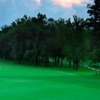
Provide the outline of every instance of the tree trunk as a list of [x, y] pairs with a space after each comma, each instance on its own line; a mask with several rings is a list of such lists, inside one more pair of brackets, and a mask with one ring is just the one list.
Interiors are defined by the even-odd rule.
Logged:
[[58, 55], [57, 60], [57, 65], [59, 65], [60, 59]]
[[54, 61], [55, 59], [54, 63], [55, 61], [55, 67], [57, 64], [57, 58], [55, 56]]
[[69, 67], [71, 67], [71, 60], [69, 58]]
[[39, 65], [39, 56], [37, 51], [35, 58], [35, 64], [38, 65]]
[[63, 58], [61, 58], [61, 66], [63, 66]]
[[79, 59], [77, 58], [76, 57], [73, 61], [73, 66], [74, 64], [73, 69], [78, 70], [79, 68]]
[[45, 65], [46, 67], [49, 63], [49, 58], [47, 57], [45, 57]]

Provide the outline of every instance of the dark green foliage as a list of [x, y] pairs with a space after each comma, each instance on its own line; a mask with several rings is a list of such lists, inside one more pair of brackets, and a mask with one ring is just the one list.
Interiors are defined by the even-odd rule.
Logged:
[[9, 26], [7, 26], [3, 27], [1, 32], [0, 33], [0, 57], [4, 59], [7, 59], [16, 61], [20, 63], [22, 62], [20, 61], [25, 61], [32, 62], [37, 65], [41, 64], [45, 65], [49, 65], [50, 63], [50, 61], [51, 59], [53, 64], [54, 62], [54, 65], [62, 65], [63, 63], [64, 58], [68, 58], [67, 59], [69, 62], [69, 66], [72, 66], [73, 64], [73, 68], [77, 71], [80, 65], [80, 61], [82, 61], [85, 59], [87, 50], [88, 50], [88, 33], [86, 28], [85, 27], [85, 20], [76, 16], [73, 16], [74, 21], [72, 23], [70, 19], [66, 20], [62, 19], [55, 20], [52, 18], [47, 19], [45, 15], [39, 13], [37, 16], [38, 17], [27, 17], [26, 15], [22, 18], [18, 19], [15, 21]]
[[88, 5], [88, 12], [90, 16], [91, 17], [87, 19], [88, 25], [90, 28], [91, 26], [92, 31], [90, 35], [91, 41], [91, 48], [95, 49], [96, 48], [100, 48], [100, 0], [94, 0], [94, 4], [93, 5], [89, 4]]
[[92, 4], [88, 4], [87, 8], [88, 6], [88, 12], [90, 16], [91, 17], [87, 19], [87, 24], [90, 28], [91, 29], [90, 36], [90, 48], [91, 56], [90, 56], [94, 64], [95, 63], [96, 64], [100, 62], [100, 0], [94, 0], [94, 3], [91, 5]]
[[99, 63], [100, 61], [100, 49], [95, 49], [92, 53], [92, 57], [91, 57], [93, 62], [95, 63]]
[[66, 35], [66, 40], [67, 44], [65, 50], [67, 59], [69, 60], [69, 66], [71, 66], [71, 62], [72, 62], [74, 66], [74, 70], [75, 69], [77, 70], [79, 67], [80, 61], [84, 59], [86, 56], [87, 51], [88, 47], [88, 34], [85, 27], [85, 21], [83, 19], [76, 17], [78, 16], [73, 16], [74, 20], [71, 24], [70, 20], [67, 21], [67, 29], [68, 29], [66, 34], [65, 37]]

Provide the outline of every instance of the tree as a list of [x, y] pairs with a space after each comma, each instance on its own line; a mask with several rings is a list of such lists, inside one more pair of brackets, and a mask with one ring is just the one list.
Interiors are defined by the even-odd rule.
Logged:
[[[90, 34], [90, 48], [92, 57], [91, 58], [92, 60], [95, 64], [100, 62], [100, 58], [99, 60], [100, 54], [100, 0], [94, 0], [94, 3], [92, 4], [88, 4], [88, 12], [90, 16], [91, 17], [87, 19], [88, 25], [92, 30]], [[95, 66], [94, 66], [95, 68], [97, 67]]]
[[88, 47], [87, 42], [88, 44], [87, 39], [87, 33], [85, 27], [85, 21], [81, 18], [76, 17], [78, 16], [73, 16], [74, 20], [71, 24], [70, 18], [69, 20], [68, 20], [66, 24], [67, 24], [67, 28], [66, 39], [67, 45], [66, 43], [66, 47], [65, 51], [66, 49], [66, 54], [67, 58], [69, 61], [69, 65], [71, 65], [71, 61], [73, 61], [73, 68], [77, 70], [78, 70], [80, 62], [84, 57], [86, 53], [87, 49], [87, 45]]
[[81, 18], [76, 17], [78, 16], [73, 16], [74, 20], [72, 23], [70, 19], [69, 19], [65, 21], [65, 20], [61, 18], [57, 20], [56, 20], [52, 18], [47, 19], [45, 15], [39, 13], [37, 16], [38, 17], [29, 17], [25, 15], [21, 18], [19, 18], [13, 22], [12, 21], [11, 25], [3, 27], [1, 31], [0, 32], [0, 57], [3, 58], [13, 60], [18, 62], [21, 63], [21, 61], [26, 61], [31, 62], [38, 65], [41, 64], [48, 65], [50, 60], [52, 59], [55, 60], [51, 62], [55, 64], [55, 65], [59, 65], [63, 63], [63, 59], [66, 57], [68, 59], [69, 63], [69, 66], [72, 62], [74, 66], [73, 68], [77, 70], [79, 67], [80, 60], [83, 60], [83, 57], [84, 59], [87, 48], [87, 34], [85, 26], [85, 21]]
[[88, 13], [90, 16], [91, 17], [87, 19], [87, 20], [89, 27], [93, 28], [92, 29], [91, 36], [90, 34], [91, 38], [90, 36], [91, 40], [91, 44], [90, 42], [91, 46], [91, 48], [95, 49], [96, 48], [100, 48], [100, 0], [94, 0], [94, 4], [90, 5], [92, 4], [88, 4], [87, 8], [88, 6]]

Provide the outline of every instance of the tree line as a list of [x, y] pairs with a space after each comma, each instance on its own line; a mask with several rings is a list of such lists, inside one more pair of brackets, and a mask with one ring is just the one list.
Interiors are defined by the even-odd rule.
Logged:
[[[73, 16], [73, 20], [72, 22], [70, 18], [66, 20], [61, 18], [57, 20], [56, 20], [52, 18], [47, 18], [45, 14], [38, 13], [37, 17], [29, 17], [25, 15], [21, 18], [19, 18], [13, 22], [8, 27], [7, 25], [3, 26], [1, 31], [0, 32], [0, 58], [2, 59], [16, 61], [20, 63], [22, 62], [20, 61], [27, 61], [37, 65], [42, 65], [40, 64], [48, 65], [52, 63], [57, 66], [63, 64], [63, 60], [66, 58], [69, 63], [69, 66], [76, 70], [78, 70], [80, 63], [87, 59], [90, 59], [95, 62], [100, 62], [100, 36], [100, 24], [100, 10], [98, 4], [100, 5], [100, 1], [96, 0], [95, 0], [93, 5], [88, 4], [88, 13], [90, 14], [90, 18], [89, 18], [85, 20], [76, 16], [77, 15]], [[92, 12], [94, 11], [98, 12], [99, 13]]]

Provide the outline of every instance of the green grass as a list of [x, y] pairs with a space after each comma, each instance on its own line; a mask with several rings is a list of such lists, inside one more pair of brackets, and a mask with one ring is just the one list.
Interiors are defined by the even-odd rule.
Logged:
[[93, 71], [86, 69], [82, 68], [78, 71], [74, 71], [69, 68], [63, 68], [65, 69], [59, 68], [48, 68], [32, 67], [33, 66], [15, 64], [7, 62], [0, 62], [0, 100], [99, 100], [100, 98], [100, 75], [95, 75], [95, 71]]

